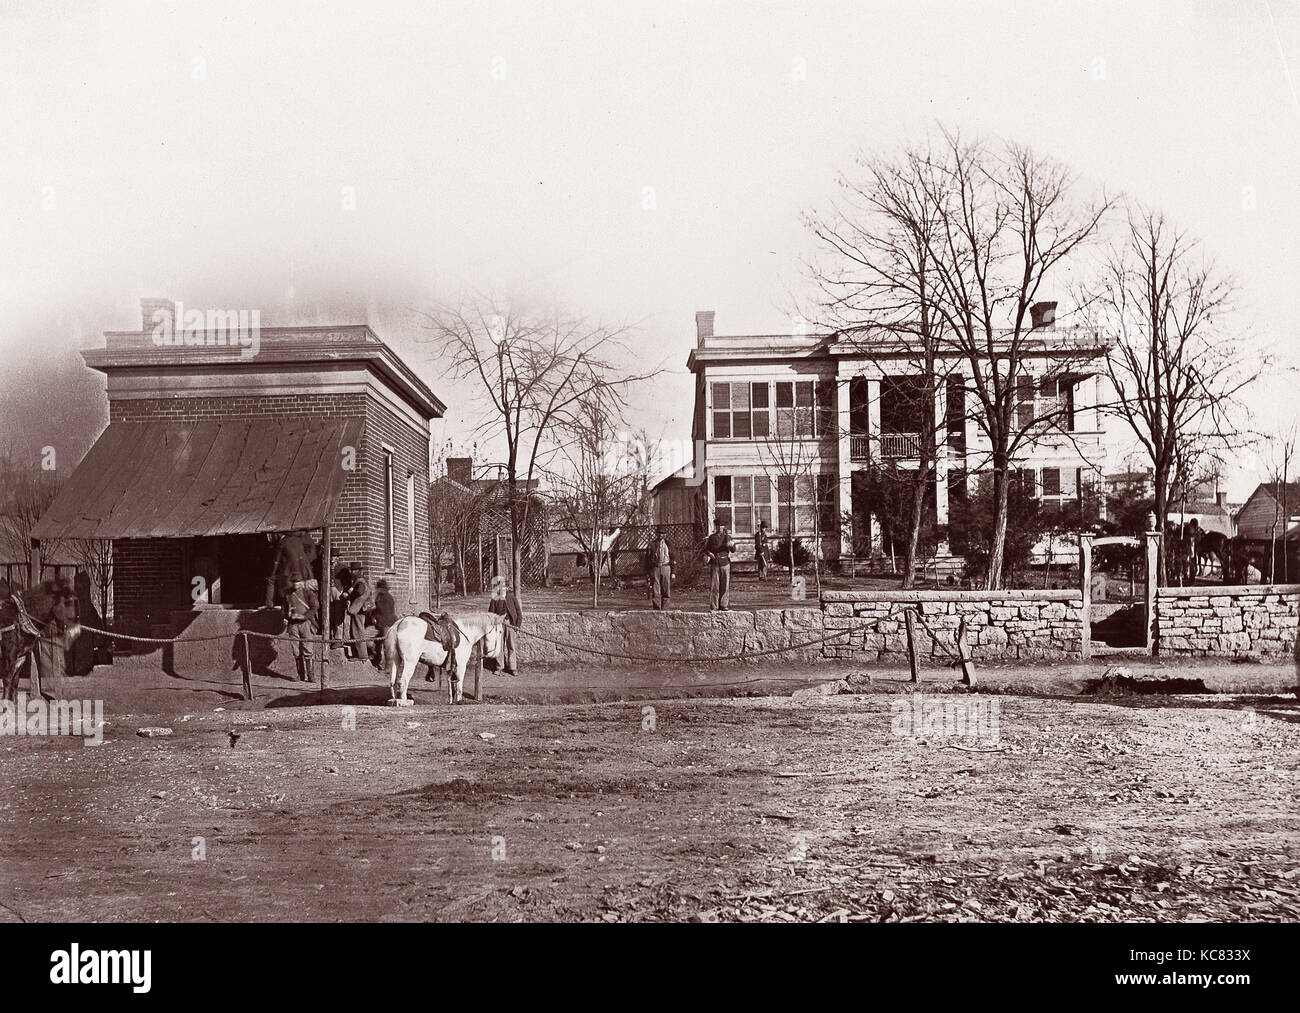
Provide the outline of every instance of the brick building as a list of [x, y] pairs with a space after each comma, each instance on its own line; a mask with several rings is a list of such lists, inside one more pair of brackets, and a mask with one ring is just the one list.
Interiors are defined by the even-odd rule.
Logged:
[[[115, 619], [120, 630], [174, 628], [191, 622], [193, 611], [247, 609], [264, 604], [278, 535], [304, 529], [319, 539], [328, 525], [333, 552], [339, 561], [360, 563], [370, 581], [386, 576], [399, 609], [423, 607], [430, 601], [428, 500], [431, 420], [442, 416], [445, 405], [367, 326], [244, 328], [235, 336], [235, 314], [209, 314], [193, 328], [182, 330], [175, 306], [166, 300], [143, 300], [141, 330], [105, 333], [105, 347], [82, 352], [87, 365], [106, 374], [110, 423], [39, 523], [35, 538], [108, 538], [114, 541]], [[180, 331], [175, 342], [159, 339], [159, 321]]]

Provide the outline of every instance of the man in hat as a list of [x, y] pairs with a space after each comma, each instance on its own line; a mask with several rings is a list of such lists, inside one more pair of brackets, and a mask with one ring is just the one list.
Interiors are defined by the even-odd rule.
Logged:
[[287, 597], [288, 617], [287, 633], [290, 638], [291, 654], [295, 659], [298, 677], [303, 681], [314, 681], [314, 660], [313, 641], [320, 635], [319, 620], [319, 601], [314, 591], [302, 580], [295, 580]]
[[388, 582], [382, 578], [376, 581], [373, 607], [371, 614], [376, 630], [376, 638], [371, 647], [371, 659], [376, 668], [382, 668], [383, 645], [387, 629], [394, 625], [397, 620], [394, 600], [389, 590]]
[[645, 564], [649, 586], [649, 591], [652, 607], [657, 610], [665, 607], [670, 598], [671, 592], [672, 561], [671, 552], [662, 527], [657, 527], [647, 548]]
[[490, 599], [488, 609], [489, 613], [503, 615], [505, 619], [503, 673], [511, 675], [516, 675], [517, 653], [513, 630], [522, 627], [522, 613], [517, 597], [513, 591], [507, 588], [506, 577], [498, 575], [492, 579]]
[[711, 568], [711, 611], [729, 611], [729, 581], [731, 554], [735, 549], [735, 544], [726, 525], [718, 521], [713, 532], [704, 543], [704, 555]]
[[353, 582], [347, 594], [345, 629], [346, 651], [353, 658], [365, 657], [365, 613], [374, 603], [360, 563], [354, 563], [351, 569]]
[[765, 521], [760, 520], [759, 525], [754, 537], [755, 547], [755, 558], [757, 566], [757, 579], [761, 581], [765, 580], [768, 564], [767, 554], [768, 550], [768, 538]]

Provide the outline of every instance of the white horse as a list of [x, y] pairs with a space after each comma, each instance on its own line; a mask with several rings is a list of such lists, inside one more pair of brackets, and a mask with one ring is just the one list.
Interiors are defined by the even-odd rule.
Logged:
[[[417, 616], [406, 616], [390, 627], [385, 636], [384, 659], [389, 672], [391, 697], [394, 701], [407, 701], [409, 684], [419, 661], [436, 667], [441, 666], [447, 661], [447, 653], [440, 643], [425, 639], [428, 628], [424, 619]], [[481, 612], [450, 616], [460, 634], [460, 642], [454, 649], [455, 670], [448, 682], [448, 703], [461, 703], [466, 668], [475, 645], [482, 643], [482, 657], [502, 658], [504, 646], [503, 615]]]

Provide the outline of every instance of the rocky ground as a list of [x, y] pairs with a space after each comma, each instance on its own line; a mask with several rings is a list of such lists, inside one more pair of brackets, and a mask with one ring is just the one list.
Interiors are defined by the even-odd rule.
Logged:
[[[1169, 696], [1127, 692], [1123, 682], [1104, 685], [1119, 695], [1088, 695], [1081, 668], [983, 671], [986, 693], [955, 692], [947, 673], [922, 686], [920, 708], [898, 676], [818, 668], [765, 674], [802, 685], [793, 696], [663, 698], [669, 685], [649, 680], [648, 699], [586, 704], [587, 691], [565, 694], [565, 672], [492, 683], [487, 703], [451, 707], [428, 686], [413, 709], [384, 708], [369, 685], [337, 690], [331, 699], [285, 691], [243, 704], [219, 684], [135, 687], [91, 678], [84, 686], [106, 696], [105, 742], [95, 747], [67, 738], [0, 738], [0, 920], [461, 920], [1094, 921], [1296, 920], [1300, 915], [1300, 716], [1289, 665], [1137, 670], [1138, 681], [1189, 673], [1225, 693]], [[944, 708], [981, 723], [972, 736], [943, 721]], [[712, 692], [772, 691], [753, 671], [753, 690], [716, 686]]]

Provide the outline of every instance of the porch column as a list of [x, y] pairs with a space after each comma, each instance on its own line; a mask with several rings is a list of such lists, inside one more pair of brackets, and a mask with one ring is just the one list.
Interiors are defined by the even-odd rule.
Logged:
[[[936, 386], [934, 411], [936, 438], [935, 485], [936, 525], [946, 525], [949, 520], [947, 481], [947, 476], [949, 465], [946, 443], [946, 384], [941, 382]], [[945, 538], [938, 546], [938, 553], [945, 556], [950, 552]]]
[[852, 527], [841, 520], [844, 514], [852, 512], [852, 468], [850, 432], [851, 424], [850, 378], [841, 376], [837, 378], [837, 417], [836, 421], [837, 451], [838, 506], [840, 518], [840, 557], [851, 557], [853, 553]]
[[[881, 408], [880, 404], [881, 382], [878, 377], [866, 380], [868, 417], [868, 457], [871, 465], [879, 465], [881, 461]], [[871, 523], [870, 550], [873, 556], [882, 550], [879, 534], [880, 527], [873, 515]]]

